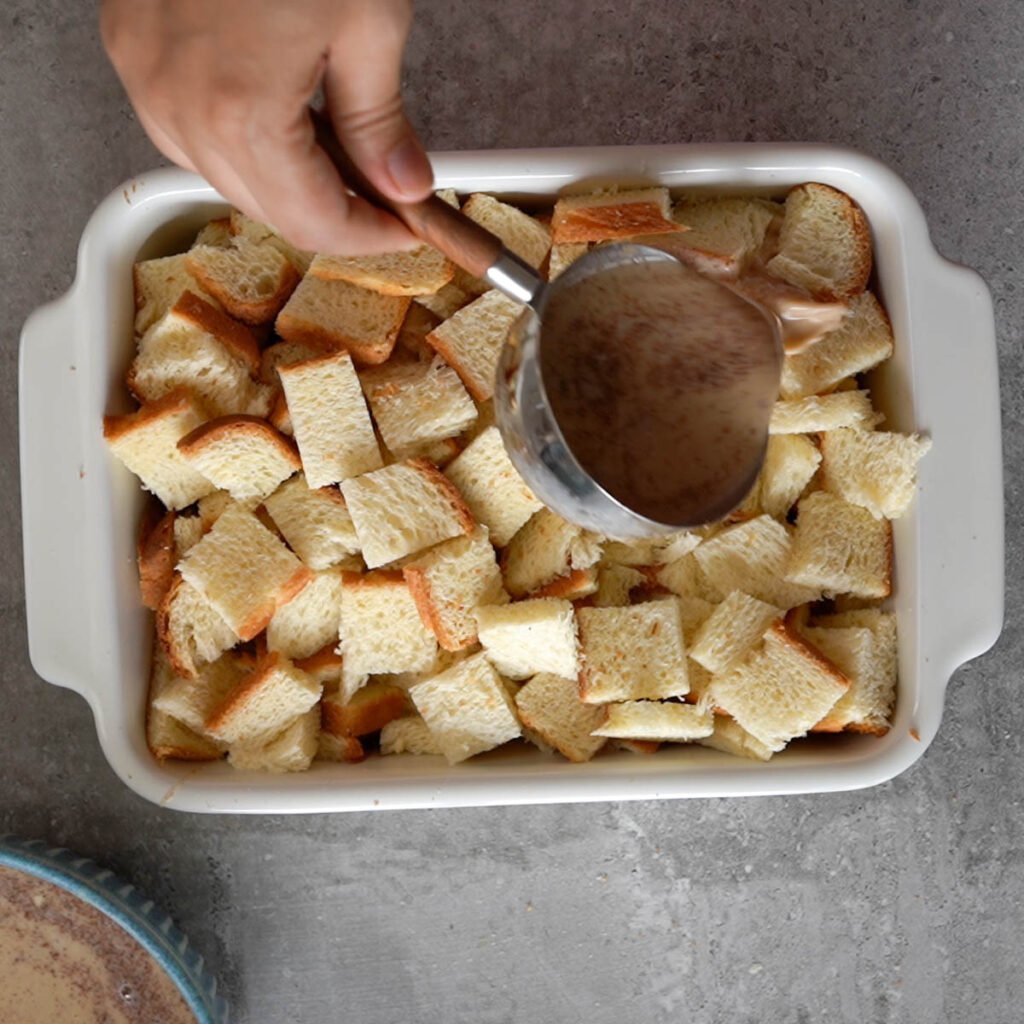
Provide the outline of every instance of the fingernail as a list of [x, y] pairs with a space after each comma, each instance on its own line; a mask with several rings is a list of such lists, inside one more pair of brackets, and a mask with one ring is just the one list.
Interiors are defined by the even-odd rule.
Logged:
[[395, 187], [402, 195], [411, 199], [418, 199], [433, 186], [433, 174], [431, 166], [424, 151], [414, 138], [407, 137], [389, 153], [386, 165], [389, 174]]

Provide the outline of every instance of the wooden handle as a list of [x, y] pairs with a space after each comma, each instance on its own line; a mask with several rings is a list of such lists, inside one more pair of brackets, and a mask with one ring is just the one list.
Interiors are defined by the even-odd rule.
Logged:
[[438, 250], [469, 273], [481, 278], [497, 262], [504, 250], [501, 240], [435, 195], [415, 203], [400, 203], [386, 197], [365, 177], [340, 144], [329, 121], [322, 112], [311, 110], [317, 141], [336, 167], [346, 186], [356, 195], [401, 219], [414, 235]]

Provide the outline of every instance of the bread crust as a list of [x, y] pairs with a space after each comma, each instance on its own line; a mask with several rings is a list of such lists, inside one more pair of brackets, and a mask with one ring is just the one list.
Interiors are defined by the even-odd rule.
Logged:
[[186, 290], [172, 309], [173, 313], [189, 321], [218, 340], [234, 355], [244, 363], [251, 376], [258, 379], [260, 371], [260, 351], [255, 336], [249, 328], [216, 308], [191, 291]]
[[191, 391], [184, 387], [179, 387], [158, 399], [145, 403], [132, 413], [120, 415], [108, 415], [103, 418], [104, 438], [110, 442], [117, 441], [126, 434], [149, 424], [158, 419], [190, 410], [201, 412], [201, 406]]
[[596, 242], [644, 235], [661, 234], [686, 230], [682, 224], [665, 218], [658, 204], [651, 201], [640, 201], [594, 206], [586, 206], [560, 211], [557, 203], [552, 220], [553, 240], [555, 244], [570, 242]]
[[301, 460], [296, 446], [292, 440], [284, 435], [264, 419], [246, 414], [232, 414], [207, 421], [179, 440], [177, 447], [185, 456], [192, 456], [228, 437], [243, 434], [262, 437], [267, 443], [277, 448], [279, 453], [297, 472], [301, 467]]
[[407, 459], [407, 464], [422, 473], [427, 479], [431, 483], [447, 497], [456, 516], [463, 533], [468, 536], [474, 533], [477, 528], [476, 522], [469, 508], [457, 487], [429, 460], [421, 457]]
[[249, 325], [260, 325], [273, 320], [301, 279], [299, 274], [290, 261], [285, 258], [272, 294], [263, 300], [253, 301], [239, 299], [226, 288], [222, 287], [218, 278], [207, 272], [202, 263], [193, 256], [186, 258], [186, 267], [204, 289], [220, 302], [230, 314]]
[[177, 559], [174, 538], [175, 510], [167, 512], [154, 523], [144, 516], [140, 531], [137, 548], [137, 558], [142, 599], [145, 606], [154, 611], [159, 608], [172, 584]]

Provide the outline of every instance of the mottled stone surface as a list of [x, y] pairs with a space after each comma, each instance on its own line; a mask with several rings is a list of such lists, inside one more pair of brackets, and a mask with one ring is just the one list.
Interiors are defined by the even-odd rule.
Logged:
[[1020, 696], [1024, 457], [1021, 269], [1024, 264], [1024, 8], [1013, 0], [981, 4], [809, 0], [689, 2], [423, 2], [410, 48], [407, 83], [411, 115], [435, 148], [758, 139], [827, 141], [860, 147], [893, 166], [920, 197], [940, 251], [981, 271], [993, 288], [999, 329], [1008, 503], [1008, 625], [996, 650], [955, 675], [940, 736], [919, 765], [894, 782], [863, 793], [798, 798], [286, 818], [191, 817], [160, 810], [132, 796], [103, 761], [85, 702], [36, 678], [26, 651], [18, 494], [16, 354], [18, 328], [32, 308], [65, 290], [73, 275], [76, 242], [94, 204], [123, 179], [157, 162], [101, 52], [91, 0], [6, 0], [0, 7], [0, 297], [5, 336], [0, 352], [0, 487], [4, 542], [0, 547], [0, 829], [44, 838], [102, 860], [170, 909], [223, 980], [237, 1019], [249, 1024], [571, 1022], [661, 1021], [1000, 1024], [1021, 1019], [1024, 876], [1022, 705]]

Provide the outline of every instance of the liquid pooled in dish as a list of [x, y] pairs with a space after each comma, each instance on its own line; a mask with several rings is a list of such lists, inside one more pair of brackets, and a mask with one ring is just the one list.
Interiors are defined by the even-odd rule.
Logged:
[[543, 380], [553, 412], [568, 446], [585, 471], [610, 494], [635, 512], [666, 525], [685, 526], [725, 515], [742, 500], [757, 474], [766, 441], [766, 428], [777, 393], [781, 355], [774, 329], [762, 312], [727, 287], [677, 263], [668, 261], [617, 266], [556, 289], [544, 311], [540, 350]]
[[55, 885], [10, 868], [0, 867], [0, 1020], [5, 1024], [150, 1024], [197, 1024], [175, 984], [139, 943], [104, 913]]

